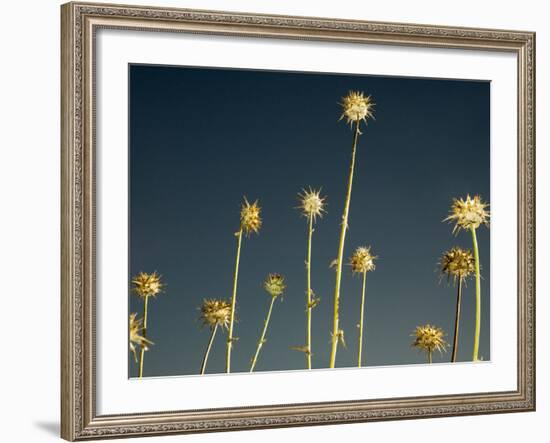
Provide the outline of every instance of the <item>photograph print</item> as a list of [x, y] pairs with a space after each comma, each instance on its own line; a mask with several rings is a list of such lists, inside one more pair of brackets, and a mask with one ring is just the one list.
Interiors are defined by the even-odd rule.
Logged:
[[129, 68], [129, 178], [128, 361], [130, 378], [223, 374], [270, 371], [300, 371], [397, 365], [482, 364], [491, 361], [490, 232], [490, 81], [131, 64]]

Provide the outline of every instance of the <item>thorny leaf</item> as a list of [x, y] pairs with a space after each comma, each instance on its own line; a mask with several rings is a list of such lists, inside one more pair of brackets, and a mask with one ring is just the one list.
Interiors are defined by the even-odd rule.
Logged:
[[291, 349], [296, 351], [305, 353], [307, 355], [312, 355], [308, 347], [309, 346], [304, 345], [302, 346], [290, 346], [290, 350]]

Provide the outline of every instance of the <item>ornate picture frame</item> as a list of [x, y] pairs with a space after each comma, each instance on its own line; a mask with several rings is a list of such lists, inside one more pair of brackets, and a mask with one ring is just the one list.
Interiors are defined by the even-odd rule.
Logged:
[[[462, 28], [442, 26], [370, 22], [334, 19], [261, 15], [255, 14], [71, 2], [61, 7], [62, 34], [61, 47], [62, 102], [61, 129], [62, 172], [61, 183], [62, 215], [61, 390], [61, 436], [69, 441], [114, 437], [123, 437], [330, 424], [527, 411], [535, 411], [535, 34], [531, 32]], [[517, 58], [517, 159], [518, 206], [517, 221], [517, 389], [511, 391], [378, 399], [331, 401], [323, 402], [138, 413], [127, 412], [115, 415], [98, 415], [96, 405], [96, 247], [96, 165], [95, 90], [97, 82], [95, 68], [95, 36], [99, 29], [196, 34], [387, 45], [428, 48], [465, 49], [513, 53]]]

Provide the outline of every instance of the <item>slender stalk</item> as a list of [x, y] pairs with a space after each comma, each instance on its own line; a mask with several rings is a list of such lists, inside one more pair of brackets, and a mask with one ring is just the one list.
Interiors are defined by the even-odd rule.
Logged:
[[200, 370], [200, 374], [203, 375], [205, 372], [206, 367], [208, 358], [216, 333], [219, 324], [215, 324], [213, 328], [211, 328], [212, 330], [210, 338], [207, 347], [201, 366]]
[[473, 355], [473, 361], [478, 361], [479, 343], [480, 336], [481, 318], [481, 295], [480, 274], [479, 255], [476, 231], [473, 227], [471, 229], [473, 244], [475, 264], [475, 273], [476, 295], [476, 307], [475, 330], [474, 340]]
[[358, 353], [358, 367], [362, 367], [362, 359], [363, 337], [364, 312], [365, 301], [366, 287], [366, 282], [367, 272], [363, 272], [362, 294], [360, 312], [359, 334]]
[[311, 272], [311, 251], [313, 227], [313, 214], [309, 214], [308, 234], [307, 257], [306, 265], [307, 273], [307, 298], [306, 302], [307, 310], [306, 342], [307, 349], [306, 356], [307, 368], [312, 370], [312, 362], [311, 351], [312, 347], [311, 342], [312, 306]]
[[457, 294], [457, 298], [455, 314], [455, 321], [454, 334], [452, 354], [451, 362], [456, 362], [458, 349], [458, 345], [459, 327], [461, 306], [462, 288], [462, 280], [460, 277], [458, 280]]
[[237, 292], [237, 287], [240, 255], [243, 231], [242, 226], [237, 235], [238, 239], [237, 246], [237, 251], [235, 265], [233, 288], [231, 303], [231, 310], [230, 323], [228, 333], [226, 356], [226, 373], [231, 373], [231, 356], [233, 337], [233, 327], [234, 323], [235, 311]]
[[[144, 298], [144, 306], [143, 321], [143, 325], [142, 336], [147, 339], [147, 327], [148, 305], [148, 301], [149, 297], [147, 294]], [[142, 378], [143, 374], [144, 358], [145, 352], [145, 348], [146, 347], [142, 346], [140, 351], [139, 372], [138, 378]]]
[[428, 350], [428, 363], [430, 363], [431, 365], [432, 361], [432, 351], [430, 350]]
[[356, 123], [352, 147], [352, 154], [351, 158], [347, 192], [341, 226], [340, 239], [336, 267], [336, 279], [334, 295], [333, 318], [333, 325], [331, 341], [330, 368], [334, 368], [335, 366], [339, 332], [339, 310], [340, 290], [342, 269], [344, 249], [345, 238], [348, 225], [348, 218], [351, 196], [357, 143], [359, 134], [359, 119]]
[[264, 322], [264, 325], [260, 339], [258, 342], [255, 354], [252, 361], [250, 372], [253, 372], [256, 365], [259, 354], [265, 342], [265, 338], [272, 311], [274, 303], [277, 297], [272, 296], [269, 308], [268, 313]]

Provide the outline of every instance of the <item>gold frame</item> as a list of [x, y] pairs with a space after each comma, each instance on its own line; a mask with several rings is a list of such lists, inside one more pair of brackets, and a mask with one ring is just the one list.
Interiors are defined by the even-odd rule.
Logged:
[[[61, 436], [70, 441], [100, 438], [267, 428], [445, 416], [453, 416], [535, 410], [535, 33], [529, 32], [403, 24], [176, 9], [72, 2], [61, 6], [62, 144], [62, 215], [61, 390]], [[518, 382], [516, 391], [375, 400], [347, 401], [170, 412], [164, 411], [142, 414], [98, 416], [95, 410], [94, 324], [95, 268], [94, 71], [94, 35], [98, 28], [106, 28], [313, 40], [487, 50], [512, 52], [517, 55], [518, 81]]]

